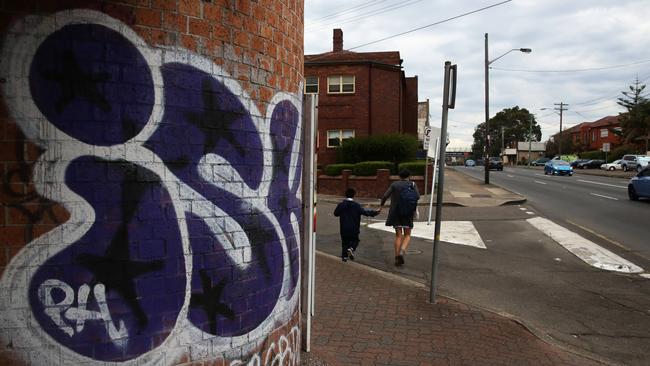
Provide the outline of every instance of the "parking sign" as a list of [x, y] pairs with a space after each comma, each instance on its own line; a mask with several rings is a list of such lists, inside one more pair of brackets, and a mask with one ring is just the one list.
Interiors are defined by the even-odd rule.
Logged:
[[424, 128], [423, 141], [423, 148], [424, 150], [428, 150], [429, 146], [431, 131], [431, 127], [427, 126]]

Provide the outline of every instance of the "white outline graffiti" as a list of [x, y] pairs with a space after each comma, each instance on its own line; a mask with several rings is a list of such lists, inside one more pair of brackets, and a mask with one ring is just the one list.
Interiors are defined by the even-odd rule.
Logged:
[[[271, 366], [276, 365], [280, 366], [285, 364], [292, 365], [297, 364], [300, 352], [300, 331], [298, 327], [293, 327], [286, 337], [283, 335], [278, 339], [277, 344], [273, 342], [268, 346], [266, 350], [262, 350], [251, 357], [247, 363], [240, 360], [235, 360], [230, 363], [230, 366], [240, 366], [244, 365], [249, 366]], [[261, 360], [263, 354], [267, 354], [264, 358], [264, 364]]]
[[[153, 365], [170, 364], [188, 354], [208, 354], [215, 357], [234, 348], [240, 348], [243, 354], [251, 353], [273, 330], [290, 322], [296, 311], [299, 289], [294, 290], [290, 297], [291, 275], [287, 238], [292, 237], [300, 243], [298, 219], [292, 212], [290, 219], [292, 231], [285, 236], [276, 217], [272, 214], [266, 202], [272, 177], [272, 160], [273, 147], [270, 134], [270, 117], [276, 105], [287, 100], [302, 114], [301, 95], [279, 92], [270, 100], [265, 115], [261, 114], [255, 103], [241, 86], [220, 67], [210, 60], [180, 48], [152, 48], [127, 25], [102, 13], [89, 10], [67, 10], [47, 16], [29, 16], [13, 25], [6, 36], [0, 59], [0, 69], [7, 77], [3, 96], [11, 115], [27, 137], [45, 151], [34, 165], [33, 179], [36, 190], [43, 197], [62, 204], [70, 214], [68, 221], [27, 244], [11, 261], [0, 280], [0, 289], [5, 295], [0, 298], [0, 313], [5, 321], [0, 329], [8, 329], [24, 343], [20, 346], [32, 354], [24, 356], [36, 364], [105, 364], [77, 353], [61, 345], [38, 326], [26, 324], [24, 310], [29, 309], [28, 290], [30, 280], [43, 263], [81, 238], [95, 222], [95, 212], [92, 206], [65, 184], [65, 171], [70, 163], [80, 156], [92, 156], [111, 161], [124, 160], [141, 166], [158, 175], [172, 200], [179, 227], [185, 259], [186, 291], [183, 304], [172, 331], [159, 347], [121, 364], [130, 365]], [[242, 184], [227, 184], [234, 179], [240, 179], [237, 172], [224, 157], [209, 153], [201, 161], [201, 171], [207, 179], [230, 193], [249, 200], [263, 216], [273, 224], [283, 250], [284, 271], [280, 294], [270, 315], [249, 333], [232, 337], [220, 337], [205, 332], [191, 324], [187, 317], [191, 292], [192, 258], [185, 212], [191, 212], [204, 219], [222, 246], [231, 257], [242, 269], [247, 266], [246, 258], [250, 257], [250, 243], [238, 223], [174, 175], [157, 155], [142, 145], [158, 128], [164, 111], [163, 84], [160, 67], [170, 62], [178, 62], [198, 69], [211, 75], [230, 90], [248, 110], [263, 144], [262, 182], [257, 190]], [[37, 48], [51, 34], [69, 24], [98, 24], [120, 33], [136, 47], [148, 64], [154, 84], [154, 106], [146, 125], [136, 136], [121, 144], [110, 146], [97, 146], [80, 142], [49, 123], [32, 99], [25, 65], [30, 65]], [[47, 312], [66, 334], [83, 330], [84, 320], [101, 318], [108, 323], [105, 315], [87, 314], [80, 303], [76, 310], [67, 309], [64, 316], [75, 321], [75, 329], [63, 321], [60, 309]], [[299, 122], [295, 133], [289, 173], [290, 190], [297, 192], [295, 199], [300, 200], [301, 172], [297, 170], [300, 151], [301, 127]], [[299, 344], [298, 327], [291, 330], [292, 341], [280, 341], [276, 357], [296, 363]], [[64, 288], [65, 298], [56, 305], [71, 306], [75, 292]], [[122, 337], [123, 323], [117, 329], [111, 322], [114, 338], [127, 343], [129, 338]], [[218, 174], [207, 175], [207, 165], [218, 166]], [[103, 286], [99, 284], [93, 290], [98, 300]], [[50, 353], [51, 347], [60, 347], [55, 354]], [[42, 301], [55, 301], [43, 294]], [[236, 235], [225, 235], [225, 232], [242, 232]], [[214, 220], [215, 212], [222, 219]], [[78, 297], [84, 295], [80, 287]], [[48, 283], [59, 286], [63, 283]]]

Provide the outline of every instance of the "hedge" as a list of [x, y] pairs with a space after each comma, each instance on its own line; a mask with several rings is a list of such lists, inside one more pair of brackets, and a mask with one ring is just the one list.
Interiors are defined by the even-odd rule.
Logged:
[[378, 169], [389, 169], [394, 175], [394, 165], [392, 162], [384, 161], [366, 161], [355, 164], [352, 170], [352, 174], [359, 176], [375, 176]]
[[337, 163], [356, 163], [368, 161], [390, 161], [396, 164], [401, 162], [415, 160], [418, 146], [418, 142], [415, 136], [404, 134], [388, 134], [386, 135], [375, 135], [344, 140], [342, 146], [337, 149]]
[[599, 150], [595, 150], [593, 151], [588, 151], [579, 153], [579, 157], [582, 159], [604, 159], [605, 155], [605, 153]]
[[342, 170], [346, 169], [351, 170], [354, 168], [354, 164], [330, 164], [325, 167], [324, 172], [326, 175], [331, 176], [336, 176], [341, 175]]
[[[404, 169], [407, 169], [410, 173], [412, 175], [417, 175], [424, 176], [425, 174], [426, 162], [424, 161], [416, 161], [412, 162], [408, 162], [400, 163], [398, 167], [398, 172]], [[428, 173], [432, 174], [432, 171]]]

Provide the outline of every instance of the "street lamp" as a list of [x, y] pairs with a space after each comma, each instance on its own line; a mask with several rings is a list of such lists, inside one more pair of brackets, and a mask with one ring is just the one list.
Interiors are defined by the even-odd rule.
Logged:
[[485, 124], [486, 129], [485, 150], [484, 154], [485, 172], [485, 184], [489, 184], [489, 150], [490, 146], [489, 125], [489, 66], [496, 61], [511, 52], [515, 51], [519, 51], [525, 53], [529, 53], [533, 51], [529, 48], [518, 48], [512, 49], [506, 52], [500, 56], [490, 61], [488, 55], [488, 33], [485, 33]]

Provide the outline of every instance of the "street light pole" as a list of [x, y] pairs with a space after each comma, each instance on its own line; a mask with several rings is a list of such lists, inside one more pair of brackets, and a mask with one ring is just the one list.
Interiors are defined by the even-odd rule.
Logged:
[[559, 108], [555, 108], [555, 110], [559, 110], [560, 114], [560, 130], [559, 134], [558, 151], [559, 158], [562, 159], [562, 129], [563, 111], [566, 110], [565, 106], [569, 106], [568, 105], [562, 102], [553, 104], [559, 106]]
[[533, 121], [532, 113], [529, 119], [529, 132], [528, 137], [529, 141], [528, 154], [528, 158], [527, 163], [528, 161], [528, 167], [532, 166], [531, 165], [531, 157], [532, 131], [532, 119]]
[[490, 64], [488, 56], [488, 33], [485, 33], [485, 48], [484, 46], [485, 54], [484, 60], [485, 86], [485, 126], [486, 130], [485, 132], [484, 161], [484, 183], [489, 185], [489, 150], [490, 146], [489, 123], [489, 64]]
[[529, 53], [533, 51], [529, 48], [525, 48], [511, 49], [500, 56], [490, 61], [489, 59], [488, 46], [488, 33], [485, 33], [485, 43], [484, 50], [485, 48], [484, 61], [485, 85], [485, 134], [484, 163], [485, 175], [484, 180], [485, 184], [489, 184], [489, 153], [490, 147], [489, 112], [489, 65], [513, 51], [519, 51], [525, 53]]

